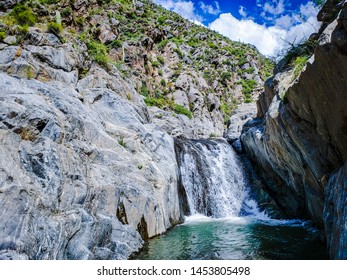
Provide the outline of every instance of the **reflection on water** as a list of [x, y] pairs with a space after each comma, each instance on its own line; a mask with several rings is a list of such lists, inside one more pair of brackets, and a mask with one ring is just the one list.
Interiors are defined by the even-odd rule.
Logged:
[[164, 235], [150, 240], [143, 250], [133, 258], [136, 259], [148, 259], [152, 260], [157, 259], [327, 259], [327, 256], [324, 244], [319, 238], [319, 232], [308, 224], [298, 220], [287, 221], [271, 220], [257, 220], [245, 217], [241, 217], [218, 219], [204, 218], [200, 216], [199, 218], [188, 219], [185, 223], [174, 228]]

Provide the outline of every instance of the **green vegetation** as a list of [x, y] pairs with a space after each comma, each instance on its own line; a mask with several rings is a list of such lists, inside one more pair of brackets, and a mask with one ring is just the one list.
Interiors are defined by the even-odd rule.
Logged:
[[180, 114], [186, 115], [188, 118], [192, 119], [193, 115], [191, 111], [184, 107], [178, 104], [174, 104], [174, 108], [173, 108], [175, 113]]
[[309, 58], [310, 57], [304, 56], [298, 56], [300, 57], [296, 57], [294, 61], [291, 64], [294, 70], [294, 77], [297, 78], [303, 69], [307, 62]]
[[157, 61], [152, 61], [152, 66], [158, 68], [160, 67], [160, 63]]
[[6, 32], [4, 30], [0, 30], [0, 41], [4, 40], [7, 36]]
[[62, 25], [56, 22], [50, 22], [47, 24], [47, 28], [48, 32], [52, 33], [56, 35], [60, 34], [63, 30], [63, 29]]
[[162, 108], [168, 104], [166, 103], [168, 103], [166, 99], [162, 97], [157, 98], [155, 97], [147, 97], [144, 99], [144, 103], [145, 102], [147, 106], [155, 106], [159, 108]]
[[162, 65], [165, 64], [164, 57], [162, 56], [157, 56], [157, 59]]
[[121, 47], [122, 47], [122, 42], [120, 40], [116, 39], [110, 43], [109, 46], [111, 48], [117, 49]]
[[309, 58], [313, 53], [316, 46], [318, 42], [315, 40], [308, 40], [304, 42], [294, 45], [293, 43], [290, 49], [289, 49], [283, 59], [285, 63], [286, 66], [292, 66], [297, 57], [304, 57]]
[[157, 46], [159, 50], [163, 50], [166, 46], [168, 44], [169, 40], [165, 39], [166, 40], [162, 40]]
[[[78, 49], [82, 50], [81, 41], [87, 46], [89, 58], [105, 68], [114, 69], [112, 65], [116, 66], [123, 78], [130, 78], [148, 106], [157, 106], [175, 114], [183, 114], [192, 119], [194, 110], [200, 109], [191, 101], [188, 109], [175, 103], [171, 98], [173, 92], [181, 88], [174, 83], [184, 73], [188, 78], [187, 88], [195, 87], [201, 94], [204, 108], [209, 106], [207, 95], [212, 94], [221, 100], [219, 110], [223, 113], [226, 123], [239, 102], [252, 102], [252, 93], [257, 85], [256, 80], [244, 80], [245, 74], [256, 75], [255, 67], [262, 80], [270, 76], [274, 65], [270, 60], [259, 54], [253, 46], [237, 42], [233, 42], [221, 35], [202, 26], [195, 25], [175, 14], [145, 0], [142, 5], [134, 6], [131, 0], [108, 0], [86, 1], [83, 13], [74, 9], [75, 0], [64, 1], [52, 0], [24, 0], [9, 12], [0, 16], [1, 27], [0, 32], [0, 41], [8, 35], [15, 35], [19, 44], [25, 42], [29, 26], [34, 26], [42, 30], [47, 26], [48, 31], [60, 36], [61, 41], [71, 42]], [[301, 52], [294, 52], [293, 56], [287, 60], [288, 65], [294, 68], [296, 72], [300, 72], [305, 60], [295, 57], [309, 57]], [[244, 97], [236, 99], [234, 95], [236, 80], [242, 85]], [[103, 44], [105, 36], [104, 29], [100, 27], [100, 23], [105, 24], [112, 37], [117, 39]], [[245, 65], [250, 59], [255, 63], [253, 67], [246, 69]], [[79, 74], [87, 73], [89, 67], [82, 68]], [[125, 92], [124, 96], [130, 100], [134, 97]], [[42, 5], [48, 12], [42, 14]], [[173, 52], [178, 54], [178, 62], [176, 55], [172, 56]]]
[[70, 7], [66, 7], [68, 8], [63, 9], [62, 13], [61, 13], [63, 17], [67, 17], [71, 16], [72, 12], [72, 9]]
[[231, 76], [231, 73], [227, 72], [223, 72], [221, 76], [222, 81], [230, 80]]
[[102, 66], [106, 67], [109, 60], [107, 55], [107, 51], [106, 46], [96, 41], [89, 41], [91, 42], [87, 42], [88, 52], [92, 59]]
[[161, 15], [158, 19], [158, 23], [161, 25], [165, 23], [166, 19], [166, 17], [162, 16]]
[[79, 27], [83, 27], [83, 26], [85, 22], [85, 21], [84, 17], [80, 16], [81, 17], [77, 17], [75, 20], [75, 22]]
[[33, 26], [37, 21], [36, 17], [33, 11], [28, 7], [22, 4], [17, 4], [13, 9], [9, 16], [11, 16], [15, 19], [16, 23], [22, 26]]
[[226, 125], [228, 122], [233, 112], [233, 105], [232, 105], [228, 102], [224, 100], [221, 100], [221, 103], [220, 108], [223, 113], [224, 119], [224, 124]]
[[183, 52], [178, 48], [175, 48], [174, 50], [178, 55], [180, 59], [181, 57], [181, 60], [184, 56]]
[[143, 96], [148, 97], [149, 95], [149, 91], [146, 85], [142, 85], [140, 92]]
[[252, 80], [242, 80], [242, 89], [243, 93], [246, 97], [250, 95], [254, 90], [255, 86], [256, 88], [257, 83], [256, 81], [251, 79]]
[[118, 144], [125, 148], [127, 147], [126, 142], [125, 144], [124, 138], [122, 135], [118, 140]]

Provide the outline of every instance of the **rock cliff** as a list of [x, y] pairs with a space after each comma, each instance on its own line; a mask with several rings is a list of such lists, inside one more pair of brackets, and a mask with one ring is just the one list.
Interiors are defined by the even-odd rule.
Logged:
[[178, 187], [178, 172], [173, 137], [206, 137], [222, 135], [225, 123], [239, 103], [250, 101], [257, 96], [251, 94], [252, 90], [262, 85], [271, 64], [254, 47], [231, 41], [205, 28], [196, 25], [147, 1], [11, 1], [0, 2], [0, 202], [2, 209], [0, 216], [0, 259], [124, 259], [142, 246], [144, 240], [162, 233], [183, 220]]
[[296, 59], [286, 67], [277, 68], [279, 72], [272, 78], [266, 82], [265, 93], [261, 95], [258, 104], [258, 117], [263, 118], [256, 122], [247, 125], [241, 137], [242, 143], [249, 157], [267, 185], [268, 190], [288, 215], [293, 217], [310, 218], [324, 229], [331, 258], [347, 259], [346, 196], [347, 126], [347, 1], [340, 1], [328, 0], [317, 17], [322, 21], [322, 27], [319, 34], [314, 35], [318, 40], [313, 54], [301, 71], [301, 65], [296, 65], [301, 59]]

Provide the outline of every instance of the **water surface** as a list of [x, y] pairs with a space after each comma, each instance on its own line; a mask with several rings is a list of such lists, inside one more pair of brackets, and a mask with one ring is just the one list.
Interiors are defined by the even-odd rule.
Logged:
[[240, 217], [219, 219], [215, 219], [199, 216], [187, 219], [186, 223], [178, 226], [163, 235], [150, 240], [148, 243], [134, 259], [142, 259], [153, 260], [162, 259], [166, 260], [217, 259], [280, 259], [284, 260], [299, 259], [328, 259], [324, 243], [320, 239], [320, 233], [307, 222], [296, 220], [283, 221], [277, 220], [259, 220], [249, 217]]

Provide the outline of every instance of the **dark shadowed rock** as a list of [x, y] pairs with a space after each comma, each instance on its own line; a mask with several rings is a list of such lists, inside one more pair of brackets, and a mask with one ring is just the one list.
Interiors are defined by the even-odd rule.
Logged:
[[[340, 1], [328, 1], [323, 11], [328, 8], [330, 15], [324, 16], [325, 28], [320, 34], [319, 43], [313, 55], [297, 78], [291, 70], [286, 70], [277, 74], [266, 88], [266, 96], [261, 97], [258, 106], [258, 116], [264, 116], [264, 122], [249, 129], [241, 136], [242, 143], [248, 155], [267, 184], [274, 198], [287, 214], [296, 217], [309, 217], [321, 227], [325, 228], [331, 258], [346, 258], [346, 214], [344, 209], [346, 204], [345, 185], [346, 168], [341, 168], [347, 161], [347, 51], [347, 32], [344, 26], [344, 17], [342, 12], [336, 19], [336, 10], [341, 10]], [[328, 6], [335, 2], [340, 2], [332, 9]], [[331, 177], [332, 173], [337, 169], [341, 170]], [[345, 1], [343, 9], [347, 6]]]
[[347, 259], [347, 229], [346, 225], [347, 217], [347, 209], [346, 205], [347, 197], [347, 163], [343, 167], [331, 176], [325, 190], [324, 220], [325, 226], [325, 230], [328, 246], [329, 254], [335, 259]]

